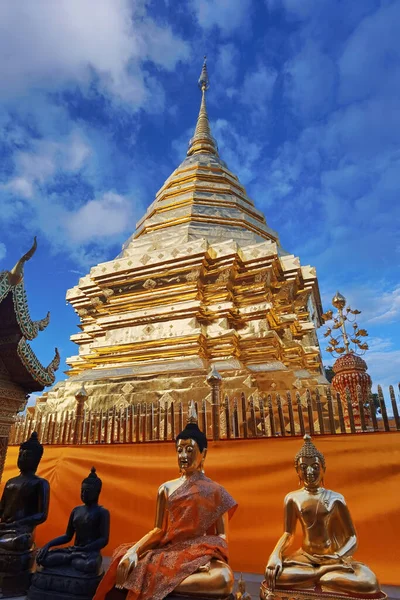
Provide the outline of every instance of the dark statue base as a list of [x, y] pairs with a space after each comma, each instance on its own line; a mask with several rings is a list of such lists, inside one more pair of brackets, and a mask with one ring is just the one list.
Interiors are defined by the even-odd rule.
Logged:
[[29, 600], [92, 600], [98, 586], [102, 578], [103, 574], [87, 574], [77, 571], [71, 567], [65, 568], [60, 569], [54, 568], [48, 568], [39, 570], [32, 576], [32, 583], [27, 596]]
[[22, 552], [6, 552], [0, 550], [0, 593], [2, 597], [15, 597], [25, 595], [29, 587], [31, 579], [31, 571], [33, 567], [35, 554], [34, 550]]
[[260, 590], [260, 599], [263, 600], [386, 600], [387, 598], [386, 594], [382, 592], [378, 592], [377, 594], [357, 594], [349, 595], [323, 591], [316, 588], [313, 590], [304, 589], [294, 590], [279, 588], [277, 587], [273, 592], [268, 588], [267, 583], [263, 580]]
[[[180, 595], [172, 593], [165, 597], [165, 600], [219, 600], [214, 597], [206, 596], [192, 596]], [[106, 600], [125, 600], [127, 595], [127, 591], [115, 588], [106, 594]], [[234, 600], [234, 595], [232, 594], [231, 595], [218, 599], [220, 600]]]

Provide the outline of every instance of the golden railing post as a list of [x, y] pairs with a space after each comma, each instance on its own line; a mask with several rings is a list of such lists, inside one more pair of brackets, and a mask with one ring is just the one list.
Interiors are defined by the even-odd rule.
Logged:
[[202, 430], [206, 435], [207, 429], [207, 412], [206, 401], [203, 397], [202, 404], [202, 419], [201, 426]]
[[330, 431], [331, 434], [336, 434], [336, 429], [334, 417], [332, 398], [331, 392], [329, 388], [326, 390], [327, 402], [329, 419]]
[[237, 398], [234, 398], [233, 403], [233, 419], [234, 431], [234, 435], [235, 439], [240, 437], [239, 422], [238, 407], [238, 403]]
[[347, 410], [348, 414], [351, 433], [355, 433], [356, 432], [355, 425], [354, 415], [353, 411], [351, 394], [349, 389], [347, 386], [345, 392], [346, 396]]
[[284, 418], [281, 399], [279, 392], [278, 394], [277, 392], [276, 397], [275, 396], [278, 412], [278, 414], [280, 429], [281, 436], [285, 436], [286, 434]]
[[207, 383], [211, 386], [212, 424], [212, 432], [213, 440], [220, 440], [220, 390], [221, 386], [222, 378], [217, 370], [214, 365], [213, 365], [209, 374], [207, 377]]
[[312, 399], [310, 390], [307, 387], [306, 392], [307, 414], [308, 414], [309, 428], [310, 435], [313, 436], [315, 435], [314, 420], [313, 410], [312, 403]]
[[396, 400], [394, 389], [392, 385], [389, 386], [389, 391], [391, 400], [393, 413], [397, 430], [400, 430], [400, 422], [399, 413], [397, 405]]
[[378, 395], [379, 402], [384, 425], [384, 430], [389, 432], [390, 428], [387, 412], [385, 401], [383, 394], [382, 388], [379, 384], [377, 387]]
[[357, 398], [358, 404], [358, 408], [360, 415], [360, 421], [362, 433], [363, 432], [367, 431], [366, 425], [365, 412], [363, 399], [362, 390], [360, 385], [357, 385], [356, 388]]
[[271, 436], [276, 436], [275, 419], [272, 402], [272, 398], [270, 394], [269, 394], [267, 398], [268, 416], [269, 416], [270, 432]]
[[304, 422], [303, 409], [301, 401], [301, 397], [299, 391], [296, 391], [295, 396], [296, 394], [296, 400], [298, 416], [301, 435], [304, 436], [305, 434], [305, 427]]
[[231, 439], [231, 431], [230, 410], [229, 398], [226, 394], [224, 401], [225, 420], [226, 422], [226, 435], [227, 439]]
[[336, 397], [337, 405], [341, 434], [346, 434], [346, 425], [345, 427], [343, 408], [342, 400], [341, 396], [339, 392], [337, 392]]
[[289, 419], [290, 429], [290, 435], [293, 436], [296, 434], [295, 430], [294, 415], [293, 408], [292, 399], [290, 391], [287, 391], [286, 398], [287, 396], [287, 402]]
[[250, 418], [250, 425], [251, 433], [252, 437], [257, 437], [257, 428], [255, 411], [254, 402], [253, 396], [250, 396], [249, 400]]
[[75, 418], [73, 440], [73, 444], [76, 445], [81, 443], [82, 423], [83, 416], [84, 410], [84, 405], [88, 397], [88, 395], [86, 391], [83, 382], [81, 388], [75, 395], [76, 403]]
[[[179, 401], [178, 408], [178, 422], [179, 432], [180, 432], [184, 429], [183, 420], [183, 406], [182, 401]], [[206, 431], [203, 427], [203, 431], [206, 432]]]
[[320, 432], [320, 436], [325, 434], [325, 429], [323, 417], [321, 399], [320, 394], [318, 389], [317, 387], [315, 391], [316, 393], [316, 401], [318, 420]]
[[242, 420], [243, 434], [243, 438], [247, 438], [248, 436], [247, 415], [247, 411], [246, 398], [244, 392], [242, 392], [241, 395], [241, 404]]
[[369, 408], [372, 420], [373, 428], [374, 431], [378, 431], [379, 429], [376, 414], [376, 408], [374, 400], [371, 389], [369, 392]]
[[259, 402], [260, 413], [261, 425], [261, 432], [263, 437], [266, 437], [266, 429], [265, 418], [264, 399], [260, 397]]

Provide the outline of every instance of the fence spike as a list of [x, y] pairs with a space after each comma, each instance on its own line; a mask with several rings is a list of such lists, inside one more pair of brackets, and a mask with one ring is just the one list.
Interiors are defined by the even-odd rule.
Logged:
[[396, 400], [394, 389], [392, 385], [389, 385], [389, 390], [391, 401], [394, 418], [397, 430], [400, 430], [400, 422], [399, 413]]

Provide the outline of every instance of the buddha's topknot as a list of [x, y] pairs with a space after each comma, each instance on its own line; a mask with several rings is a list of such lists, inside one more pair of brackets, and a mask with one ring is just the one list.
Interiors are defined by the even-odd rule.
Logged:
[[302, 447], [296, 455], [295, 458], [295, 466], [297, 470], [300, 458], [304, 458], [317, 457], [320, 461], [324, 470], [326, 466], [325, 463], [325, 458], [323, 454], [319, 451], [313, 443], [311, 438], [307, 433], [304, 437], [304, 442]]

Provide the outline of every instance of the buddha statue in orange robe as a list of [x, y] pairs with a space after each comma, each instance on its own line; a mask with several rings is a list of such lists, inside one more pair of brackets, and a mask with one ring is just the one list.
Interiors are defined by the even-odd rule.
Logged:
[[176, 438], [176, 450], [181, 476], [165, 483], [158, 489], [155, 522], [154, 528], [135, 544], [124, 544], [115, 551], [112, 562], [97, 590], [94, 600], [110, 600], [114, 598], [125, 598], [129, 600], [161, 600], [172, 593], [185, 597], [202, 598], [231, 598], [234, 582], [234, 576], [228, 564], [227, 521], [237, 507], [236, 502], [224, 488], [207, 477], [203, 471], [207, 448], [207, 437], [200, 431], [193, 413], [190, 422]]
[[[308, 597], [315, 596], [322, 599], [325, 592], [329, 598], [333, 593], [336, 597], [361, 598], [386, 598], [385, 594], [381, 592], [375, 575], [368, 566], [353, 559], [353, 554], [357, 548], [357, 535], [346, 502], [341, 494], [324, 488], [325, 459], [312, 442], [310, 436], [306, 435], [304, 445], [295, 457], [295, 465], [301, 488], [288, 494], [284, 503], [284, 518], [285, 530], [269, 558], [261, 591], [261, 598], [269, 598], [280, 597], [279, 590], [290, 590], [290, 598], [296, 598], [295, 591], [304, 592]], [[301, 548], [291, 554], [287, 552], [293, 541], [297, 523], [301, 524], [303, 539]], [[283, 596], [289, 594], [281, 592]]]

